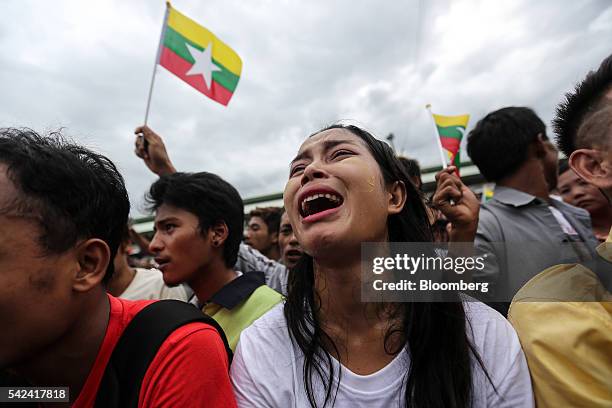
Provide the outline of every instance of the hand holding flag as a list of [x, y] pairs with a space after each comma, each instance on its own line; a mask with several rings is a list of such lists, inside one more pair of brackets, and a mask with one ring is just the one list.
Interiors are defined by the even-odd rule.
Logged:
[[161, 137], [146, 125], [143, 125], [136, 128], [134, 132], [137, 136], [135, 143], [135, 153], [137, 157], [141, 158], [149, 169], [154, 173], [161, 177], [162, 175], [175, 173], [176, 170], [171, 162], [164, 143]]
[[442, 212], [451, 223], [452, 228], [450, 232], [455, 242], [468, 242], [473, 240], [478, 224], [478, 217], [480, 205], [479, 201], [475, 195], [461, 180], [455, 173], [457, 169], [452, 165], [437, 173], [435, 177], [437, 183], [435, 192], [432, 198], [432, 203], [434, 207]]

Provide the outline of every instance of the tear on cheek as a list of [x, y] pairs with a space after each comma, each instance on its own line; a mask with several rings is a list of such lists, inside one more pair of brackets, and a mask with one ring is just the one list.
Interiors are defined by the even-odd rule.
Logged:
[[376, 191], [376, 187], [377, 179], [375, 175], [369, 175], [365, 176], [364, 180], [363, 181], [363, 187], [359, 189], [361, 190], [359, 191], [370, 193], [372, 193]]

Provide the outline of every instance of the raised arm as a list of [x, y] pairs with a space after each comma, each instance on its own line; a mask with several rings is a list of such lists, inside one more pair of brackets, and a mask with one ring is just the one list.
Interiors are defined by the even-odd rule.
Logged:
[[161, 137], [148, 127], [145, 125], [136, 128], [134, 133], [137, 135], [135, 142], [135, 154], [144, 161], [145, 164], [151, 171], [159, 176], [175, 173], [176, 171], [169, 157], [164, 143]]

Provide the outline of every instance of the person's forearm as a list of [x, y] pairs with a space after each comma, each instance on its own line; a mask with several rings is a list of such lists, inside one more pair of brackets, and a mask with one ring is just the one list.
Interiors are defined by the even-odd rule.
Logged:
[[161, 165], [156, 169], [155, 173], [159, 176], [169, 175], [177, 172], [175, 168], [172, 163], [169, 160], [168, 162]]
[[[477, 230], [477, 224], [475, 225], [467, 225], [457, 228], [453, 228], [449, 235], [448, 252], [448, 256], [454, 258], [470, 258], [474, 256], [476, 252], [473, 243], [475, 239]], [[471, 280], [472, 276], [471, 271], [466, 271], [466, 273], [459, 275], [455, 274], [451, 276], [452, 280], [461, 279], [467, 279]]]
[[477, 229], [477, 225], [475, 226], [469, 226], [458, 228], [453, 228], [449, 234], [449, 242], [473, 242], [476, 236]]

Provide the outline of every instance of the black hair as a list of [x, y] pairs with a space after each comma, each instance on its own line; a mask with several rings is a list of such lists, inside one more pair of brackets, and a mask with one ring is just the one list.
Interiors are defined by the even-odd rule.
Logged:
[[399, 156], [398, 159], [405, 169], [407, 173], [411, 179], [417, 179], [422, 186], [421, 171], [419, 163], [416, 159]]
[[557, 106], [556, 115], [552, 122], [553, 127], [556, 134], [556, 142], [559, 148], [568, 158], [576, 148], [583, 147], [578, 139], [578, 131], [582, 123], [587, 120], [590, 115], [600, 109], [606, 100], [605, 93], [612, 88], [612, 54], [604, 59], [596, 71], [590, 71], [582, 82], [578, 83], [575, 87], [573, 91], [565, 94], [564, 101]]
[[99, 238], [109, 246], [111, 257], [103, 282], [109, 282], [114, 270], [112, 261], [121, 241], [122, 232], [128, 220], [130, 205], [123, 178], [113, 163], [106, 157], [68, 141], [58, 132], [43, 136], [30, 129], [0, 128], [0, 163], [7, 165], [7, 175], [19, 193], [15, 200], [0, 210], [35, 219], [42, 230], [38, 241], [47, 254], [57, 254], [65, 252], [82, 239]]
[[249, 220], [253, 217], [260, 217], [266, 223], [268, 230], [269, 234], [278, 234], [280, 227], [280, 222], [283, 210], [279, 207], [258, 207], [250, 211], [249, 216]]
[[545, 125], [532, 109], [525, 107], [505, 107], [488, 114], [478, 122], [476, 126], [469, 134], [467, 141], [467, 151], [474, 164], [478, 167], [483, 176], [489, 181], [495, 182], [514, 173], [527, 159], [529, 145], [536, 141], [539, 133], [547, 140]]
[[[400, 327], [390, 327], [385, 335], [385, 348], [391, 354], [399, 353], [407, 344], [410, 357], [410, 365], [405, 377], [405, 390], [404, 399], [406, 407], [468, 407], [471, 403], [472, 391], [472, 372], [470, 355], [474, 355], [486, 374], [483, 364], [467, 336], [467, 323], [463, 305], [457, 297], [457, 302], [437, 303], [402, 303], [394, 305], [395, 314], [401, 321]], [[322, 326], [318, 313], [320, 309], [320, 300], [315, 290], [313, 258], [305, 253], [294, 269], [289, 273], [288, 294], [284, 308], [284, 313], [291, 336], [304, 355], [303, 377], [305, 390], [311, 407], [317, 407], [313, 384], [313, 375], [318, 376], [324, 386], [325, 398], [322, 406], [333, 405], [339, 384], [334, 387], [334, 368], [331, 355], [324, 346], [331, 347], [338, 356], [338, 348]], [[401, 180], [406, 186], [408, 198], [401, 212], [388, 217], [389, 242], [431, 242], [433, 239], [422, 197], [411, 182], [405, 169], [389, 146], [358, 127], [350, 125], [331, 125], [314, 134], [331, 129], [345, 129], [363, 140], [380, 167], [385, 183], [389, 184]], [[391, 350], [390, 338], [397, 333], [401, 334], [403, 342], [398, 350]]]
[[560, 175], [564, 173], [569, 170], [570, 170], [569, 162], [568, 162], [567, 158], [564, 158], [559, 160], [558, 174]]
[[243, 235], [244, 213], [243, 202], [237, 190], [230, 184], [218, 176], [209, 172], [189, 173], [179, 172], [163, 176], [153, 183], [145, 199], [148, 204], [150, 210], [156, 210], [164, 203], [187, 211], [197, 216], [199, 221], [199, 228], [202, 235], [212, 227], [222, 222], [226, 224], [228, 231], [228, 236], [224, 243], [223, 254], [225, 265], [230, 268], [234, 266], [236, 262], [240, 243]]

